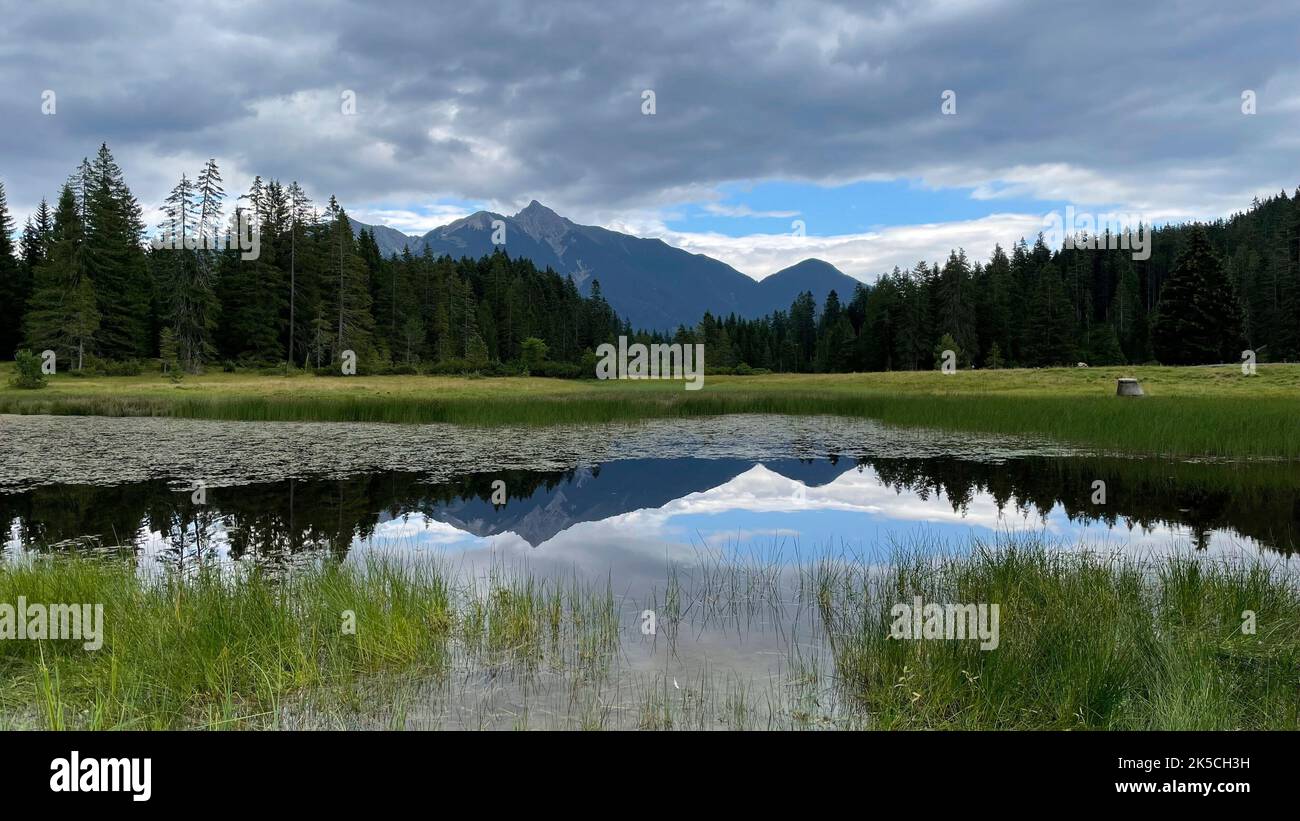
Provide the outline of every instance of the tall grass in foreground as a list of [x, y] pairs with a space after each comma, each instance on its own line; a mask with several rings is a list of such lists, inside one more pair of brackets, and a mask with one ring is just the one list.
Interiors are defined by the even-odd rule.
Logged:
[[[814, 571], [819, 609], [827, 626], [840, 684], [870, 717], [870, 726], [883, 728], [1024, 729], [1300, 729], [1300, 578], [1256, 562], [1217, 564], [1186, 555], [1147, 563], [1084, 552], [1052, 551], [1031, 543], [990, 548], [980, 545], [972, 556], [960, 558], [900, 557], [871, 580], [828, 564]], [[996, 650], [982, 651], [978, 641], [890, 639], [891, 607], [918, 595], [927, 603], [999, 603], [1000, 643]], [[1255, 612], [1256, 633], [1242, 633], [1244, 611]]]
[[[98, 651], [86, 651], [78, 641], [1, 641], [0, 655], [0, 725], [69, 728], [275, 727], [285, 701], [307, 693], [355, 700], [358, 685], [388, 672], [432, 680], [447, 675], [454, 645], [527, 653], [531, 647], [514, 645], [520, 637], [549, 635], [570, 640], [572, 620], [564, 590], [524, 580], [498, 580], [477, 599], [453, 588], [441, 568], [434, 563], [370, 559], [364, 565], [317, 563], [280, 575], [240, 566], [200, 572], [185, 579], [168, 573], [143, 578], [131, 563], [72, 558], [26, 562], [0, 569], [0, 601], [14, 605], [21, 595], [30, 603], [101, 603], [104, 607], [104, 645]], [[592, 619], [591, 607], [582, 601], [578, 617]]]
[[[242, 566], [188, 576], [144, 576], [130, 563], [73, 558], [27, 561], [0, 566], [0, 603], [103, 603], [105, 646], [89, 653], [76, 641], [0, 641], [0, 727], [123, 728], [322, 726], [303, 711], [320, 709], [327, 726], [356, 726], [377, 709], [399, 727], [409, 707], [426, 714], [439, 698], [488, 703], [505, 681], [540, 681], [511, 721], [530, 727], [529, 704], [560, 726], [960, 729], [1300, 729], [1300, 579], [1293, 567], [1253, 559], [1221, 565], [1195, 555], [1140, 561], [1058, 548], [1027, 536], [958, 554], [938, 554], [917, 544], [882, 561], [867, 557], [781, 565], [776, 560], [732, 563], [710, 555], [699, 568], [668, 569], [667, 586], [653, 600], [665, 642], [651, 682], [638, 686], [617, 660], [646, 649], [637, 600], [617, 601], [608, 582], [555, 581], [522, 571], [460, 581], [429, 560], [368, 559], [363, 563], [313, 563], [275, 575]], [[890, 639], [893, 605], [920, 595], [926, 603], [999, 605], [999, 647], [983, 652], [978, 641]], [[788, 654], [765, 673], [726, 665], [751, 629], [787, 634]], [[709, 639], [688, 651], [705, 661], [691, 676], [669, 671], [685, 645], [706, 632]], [[1255, 633], [1242, 632], [1243, 611], [1255, 612]], [[345, 610], [355, 614], [355, 634], [343, 629]]]

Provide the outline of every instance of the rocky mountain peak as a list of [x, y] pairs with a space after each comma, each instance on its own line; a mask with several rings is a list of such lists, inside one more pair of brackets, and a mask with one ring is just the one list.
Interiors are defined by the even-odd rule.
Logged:
[[533, 199], [530, 204], [515, 215], [514, 219], [529, 236], [550, 246], [557, 255], [561, 255], [564, 249], [563, 240], [573, 226], [572, 222]]

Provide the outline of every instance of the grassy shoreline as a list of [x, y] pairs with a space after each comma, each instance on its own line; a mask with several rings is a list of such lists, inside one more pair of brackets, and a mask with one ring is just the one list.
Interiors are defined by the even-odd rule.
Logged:
[[[275, 729], [295, 721], [301, 704], [313, 704], [330, 726], [354, 726], [376, 707], [435, 701], [452, 686], [495, 687], [504, 679], [549, 681], [557, 703], [576, 713], [551, 716], [563, 726], [667, 728], [726, 725], [733, 728], [978, 729], [1300, 729], [1300, 582], [1293, 569], [1251, 561], [1221, 565], [1185, 556], [1140, 562], [1028, 541], [973, 546], [962, 556], [899, 552], [879, 566], [826, 561], [788, 567], [715, 564], [668, 569], [667, 587], [644, 602], [617, 603], [607, 585], [539, 579], [525, 573], [467, 582], [436, 562], [371, 559], [363, 564], [312, 563], [273, 577], [251, 570], [145, 576], [131, 562], [76, 559], [13, 564], [0, 573], [0, 602], [100, 602], [105, 610], [103, 648], [86, 652], [77, 641], [0, 641], [0, 727], [64, 729]], [[710, 619], [734, 633], [759, 614], [801, 613], [812, 622], [781, 664], [782, 679], [760, 704], [750, 682], [712, 679], [635, 686], [617, 664], [633, 643], [644, 641], [637, 616], [642, 605], [658, 610], [663, 653], [674, 655]], [[916, 595], [928, 602], [989, 602], [1001, 607], [999, 647], [983, 652], [976, 641], [890, 639], [891, 607]], [[826, 653], [825, 663], [810, 663], [805, 655], [814, 645]], [[1256, 613], [1255, 632], [1241, 630], [1245, 610]], [[355, 632], [344, 630], [344, 612], [355, 612]], [[580, 704], [605, 702], [593, 713]]]
[[[1245, 377], [1236, 366], [1192, 368], [1147, 367], [973, 371], [944, 375], [934, 371], [817, 375], [709, 376], [702, 391], [684, 391], [680, 382], [609, 382], [546, 379], [409, 376], [333, 377], [211, 373], [173, 384], [156, 376], [80, 378], [56, 374], [47, 389], [26, 392], [7, 386], [8, 364], [0, 366], [0, 413], [175, 417], [248, 421], [319, 421], [409, 423], [445, 422], [474, 425], [595, 423], [742, 413], [829, 414], [872, 418], [890, 424], [987, 433], [1037, 436], [1096, 448], [1157, 455], [1300, 459], [1300, 365], [1263, 365], [1255, 376]], [[1148, 396], [1135, 400], [1114, 397], [1115, 379], [1122, 375], [1140, 378]]]

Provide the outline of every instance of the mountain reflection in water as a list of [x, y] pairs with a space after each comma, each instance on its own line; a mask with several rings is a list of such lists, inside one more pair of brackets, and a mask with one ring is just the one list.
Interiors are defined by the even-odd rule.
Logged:
[[[1043, 531], [1067, 543], [1088, 539], [1145, 547], [1181, 540], [1203, 550], [1268, 550], [1291, 555], [1300, 533], [1300, 474], [1286, 463], [1210, 464], [1093, 457], [1029, 456], [987, 461], [945, 457], [848, 459], [832, 457], [816, 459], [646, 458], [611, 461], [559, 471], [492, 471], [433, 482], [413, 472], [374, 472], [341, 479], [292, 479], [208, 488], [204, 505], [193, 504], [189, 485], [159, 479], [119, 485], [48, 485], [0, 495], [0, 521], [7, 523], [9, 550], [62, 551], [84, 546], [119, 547], [165, 563], [216, 556], [272, 562], [301, 554], [347, 556], [351, 551], [385, 545], [470, 550], [488, 545], [519, 551], [529, 547], [537, 558], [601, 561], [614, 568], [634, 552], [656, 551], [661, 563], [666, 546], [797, 544], [804, 559], [833, 544], [864, 551], [922, 532], [958, 542], [1007, 530]], [[506, 503], [493, 504], [493, 482], [505, 482]], [[1105, 483], [1105, 504], [1093, 503], [1097, 480]], [[569, 551], [581, 541], [581, 559]]]

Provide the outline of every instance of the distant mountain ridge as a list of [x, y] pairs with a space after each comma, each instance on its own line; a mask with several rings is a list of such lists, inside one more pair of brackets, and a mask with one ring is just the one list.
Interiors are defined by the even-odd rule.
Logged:
[[353, 233], [370, 228], [384, 257], [408, 249], [419, 254], [427, 246], [435, 256], [480, 257], [493, 252], [494, 222], [504, 226], [505, 251], [513, 257], [530, 259], [536, 266], [571, 276], [584, 294], [590, 294], [592, 281], [598, 279], [603, 297], [636, 328], [664, 330], [697, 323], [705, 311], [724, 316], [731, 313], [750, 318], [788, 309], [795, 296], [805, 290], [811, 291], [819, 306], [832, 289], [846, 302], [858, 282], [824, 261], [809, 258], [758, 282], [715, 258], [678, 249], [658, 239], [642, 238], [595, 226], [578, 225], [535, 200], [512, 217], [483, 210], [414, 238], [386, 226], [370, 226], [352, 219]]
[[822, 487], [853, 469], [848, 465], [827, 460], [802, 461], [790, 458], [758, 463], [750, 460], [677, 458], [673, 459], [638, 459], [607, 462], [595, 468], [583, 468], [564, 481], [539, 487], [526, 498], [511, 499], [506, 505], [496, 505], [478, 496], [463, 496], [453, 501], [421, 506], [425, 515], [482, 538], [512, 531], [535, 548], [578, 523], [599, 521], [637, 510], [654, 510], [689, 495], [721, 487], [758, 465], [775, 474], [801, 483], [805, 488]]

